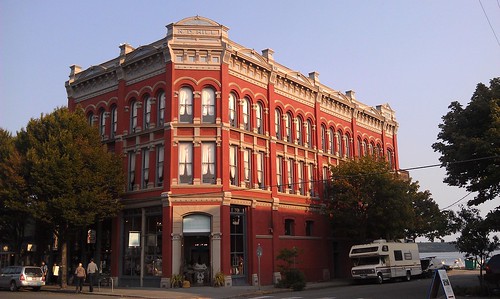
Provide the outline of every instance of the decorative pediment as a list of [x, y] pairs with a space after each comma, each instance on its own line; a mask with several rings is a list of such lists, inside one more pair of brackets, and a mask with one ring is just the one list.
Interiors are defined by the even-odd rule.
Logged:
[[210, 19], [200, 16], [195, 16], [191, 17], [188, 17], [174, 24], [176, 25], [180, 25], [197, 26], [221, 26], [220, 24]]
[[309, 87], [313, 87], [313, 85], [308, 77], [305, 76], [299, 72], [295, 71], [294, 71], [287, 73], [285, 76], [285, 78], [293, 81], [298, 82], [305, 85]]
[[86, 70], [81, 73], [77, 77], [78, 80], [81, 80], [93, 77], [106, 72], [107, 68], [104, 67], [100, 65], [95, 65], [97, 66], [92, 66], [90, 67]]
[[159, 51], [159, 48], [154, 46], [148, 45], [144, 46], [142, 46], [136, 49], [127, 55], [126, 60], [126, 62], [137, 60], [143, 57], [149, 56]]
[[267, 66], [268, 64], [267, 60], [262, 56], [255, 51], [255, 50], [246, 48], [248, 49], [241, 49], [237, 51], [236, 52], [237, 55], [247, 60], [257, 62], [258, 64]]

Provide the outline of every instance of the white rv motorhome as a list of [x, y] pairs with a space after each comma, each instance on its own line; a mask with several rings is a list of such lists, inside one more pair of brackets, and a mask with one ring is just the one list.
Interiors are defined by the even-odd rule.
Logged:
[[352, 246], [349, 255], [354, 265], [351, 270], [352, 277], [355, 279], [375, 279], [378, 283], [382, 283], [383, 281], [398, 277], [402, 277], [409, 281], [411, 276], [418, 275], [422, 273], [421, 265], [417, 243], [393, 242], [388, 242], [385, 240], [376, 240], [372, 243]]

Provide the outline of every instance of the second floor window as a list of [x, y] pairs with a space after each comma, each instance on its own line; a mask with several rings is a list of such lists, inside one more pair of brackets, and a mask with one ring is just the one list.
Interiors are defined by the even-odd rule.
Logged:
[[87, 118], [88, 124], [91, 126], [95, 125], [94, 124], [94, 115], [91, 111], [89, 114], [88, 112]]
[[304, 141], [303, 134], [303, 122], [301, 118], [299, 117], [297, 118], [296, 127], [296, 134], [297, 142], [299, 145], [303, 145]]
[[165, 92], [161, 91], [160, 91], [157, 96], [158, 106], [158, 126], [163, 126], [165, 122]]
[[202, 122], [205, 123], [215, 123], [215, 93], [213, 89], [211, 88], [204, 88], [202, 91]]
[[156, 186], [160, 187], [163, 186], [164, 168], [164, 146], [160, 144], [157, 148], [156, 171]]
[[298, 184], [299, 192], [301, 195], [305, 195], [305, 190], [304, 176], [304, 162], [302, 161], [300, 161], [298, 166]]
[[256, 113], [255, 111], [256, 117], [256, 123], [257, 133], [262, 134], [263, 134], [263, 110], [262, 105], [261, 103], [257, 103], [256, 108]]
[[328, 135], [329, 141], [329, 152], [330, 154], [334, 154], [334, 133], [333, 129], [330, 129], [329, 132], [329, 137]]
[[252, 167], [251, 158], [251, 151], [250, 149], [246, 149], [243, 153], [244, 167], [244, 175], [245, 187], [248, 188], [252, 188]]
[[137, 122], [138, 120], [138, 103], [135, 101], [133, 101], [131, 105], [130, 118], [130, 129], [131, 133], [132, 133], [136, 132], [138, 124]]
[[230, 184], [235, 186], [239, 184], [237, 184], [238, 178], [238, 150], [237, 146], [230, 146], [230, 155], [229, 160], [230, 166]]
[[126, 188], [130, 191], [132, 191], [134, 190], [135, 182], [135, 159], [136, 155], [134, 152], [130, 152], [129, 154], [128, 161], [128, 188]]
[[189, 142], [180, 142], [179, 145], [179, 182], [182, 184], [192, 184], [193, 180], [193, 176], [192, 153], [192, 148], [193, 144]]
[[282, 116], [280, 110], [276, 109], [275, 112], [275, 129], [276, 137], [279, 141], [280, 140], [282, 139], [281, 124], [281, 118]]
[[345, 137], [345, 154], [348, 158], [351, 157], [352, 153], [351, 155], [351, 147], [350, 145], [351, 143], [349, 135], [346, 134]]
[[292, 121], [293, 119], [290, 113], [286, 113], [285, 116], [285, 127], [286, 139], [288, 142], [292, 142]]
[[192, 123], [193, 119], [193, 93], [191, 89], [187, 87], [183, 87], [180, 89], [179, 96], [179, 121], [182, 123]]
[[264, 164], [264, 153], [262, 152], [258, 152], [256, 159], [257, 159], [256, 163], [257, 167], [257, 181], [260, 189], [264, 189], [265, 187], [265, 182], [264, 184], [265, 179]]
[[150, 128], [151, 118], [151, 99], [148, 95], [144, 97], [144, 121], [143, 119], [144, 125], [144, 129], [148, 129]]
[[202, 143], [202, 177], [203, 183], [215, 184], [215, 180], [216, 176], [215, 171], [215, 143], [211, 142]]
[[105, 109], [101, 109], [100, 111], [99, 118], [99, 129], [100, 135], [102, 138], [105, 134], [106, 128], [106, 114], [104, 110]]
[[276, 182], [279, 193], [284, 191], [283, 180], [283, 157], [279, 156], [278, 156], [276, 160], [276, 175], [277, 179]]
[[230, 126], [233, 127], [237, 127], [237, 99], [235, 94], [234, 93], [230, 93], [229, 96], [229, 118]]
[[250, 102], [248, 98], [244, 98], [246, 99], [243, 99], [242, 111], [243, 115], [243, 125], [245, 130], [250, 130]]
[[143, 153], [142, 158], [142, 188], [144, 189], [148, 187], [149, 179], [149, 157], [150, 153], [149, 149], [143, 149], [142, 152]]
[[326, 153], [326, 130], [325, 126], [322, 125], [321, 128], [321, 147], [322, 151]]
[[111, 136], [113, 139], [116, 135], [117, 129], [117, 110], [116, 106], [113, 106], [111, 109]]
[[287, 162], [287, 182], [289, 191], [291, 194], [295, 193], [294, 170], [294, 160], [292, 159], [288, 159]]
[[285, 235], [293, 236], [294, 234], [294, 220], [292, 219], [285, 219], [285, 226], [284, 231], [285, 229]]

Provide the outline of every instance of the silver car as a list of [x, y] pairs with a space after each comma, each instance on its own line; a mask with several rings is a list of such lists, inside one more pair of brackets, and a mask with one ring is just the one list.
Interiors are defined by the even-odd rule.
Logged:
[[11, 291], [16, 291], [20, 288], [30, 287], [35, 291], [39, 291], [41, 287], [45, 285], [45, 279], [43, 275], [42, 271], [40, 267], [32, 266], [9, 266], [1, 270], [0, 277], [0, 288], [7, 288]]

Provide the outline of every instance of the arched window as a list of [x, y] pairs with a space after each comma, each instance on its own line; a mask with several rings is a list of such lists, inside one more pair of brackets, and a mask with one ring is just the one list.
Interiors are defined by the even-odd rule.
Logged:
[[343, 144], [344, 144], [342, 132], [339, 130], [337, 133], [337, 145], [338, 153], [339, 157], [343, 157], [344, 155]]
[[234, 93], [230, 93], [229, 96], [229, 118], [230, 126], [233, 127], [237, 127], [237, 98], [235, 94]]
[[311, 127], [312, 129], [311, 121], [309, 120], [307, 120], [305, 124], [306, 125], [305, 132], [305, 141], [306, 143], [309, 148], [313, 148], [312, 139], [312, 134]]
[[296, 134], [297, 142], [299, 145], [303, 145], [304, 144], [303, 127], [303, 122], [302, 118], [298, 117], [297, 116], [296, 129]]
[[215, 92], [212, 88], [208, 87], [207, 88], [203, 88], [202, 93], [202, 122], [205, 123], [215, 123]]
[[100, 109], [99, 116], [99, 132], [101, 137], [105, 136], [106, 130], [106, 114], [104, 109]]
[[393, 153], [391, 149], [387, 149], [387, 160], [389, 164], [390, 169], [394, 169], [395, 167], [394, 161], [394, 157]]
[[150, 128], [151, 120], [151, 98], [149, 95], [145, 95], [143, 99], [144, 105], [144, 110], [143, 108], [144, 116], [143, 122], [144, 124], [144, 129], [148, 129]]
[[290, 114], [289, 112], [285, 114], [285, 125], [286, 139], [288, 142], [292, 142], [293, 141], [292, 136], [292, 118], [293, 120], [291, 113]]
[[262, 134], [263, 134], [264, 129], [263, 128], [263, 108], [261, 103], [259, 101], [256, 106], [256, 123], [257, 133]]
[[164, 91], [160, 91], [157, 96], [158, 102], [158, 126], [163, 126], [165, 122], [165, 93]]
[[281, 124], [281, 116], [282, 118], [281, 111], [278, 109], [276, 109], [275, 112], [275, 124], [276, 138], [278, 139], [282, 139]]
[[250, 121], [251, 117], [250, 112], [250, 101], [249, 99], [245, 97], [243, 100], [242, 110], [243, 124], [245, 130], [250, 130]]
[[351, 145], [350, 136], [350, 135], [346, 133], [345, 136], [345, 153], [347, 158], [348, 156], [348, 158], [352, 157], [351, 148], [350, 143]]
[[130, 132], [132, 133], [136, 132], [138, 124], [137, 122], [138, 120], [138, 105], [137, 101], [133, 100], [131, 104], [130, 117]]
[[369, 145], [369, 153], [371, 156], [375, 156], [375, 147], [373, 142], [372, 141]]
[[87, 120], [89, 125], [92, 126], [94, 125], [94, 116], [93, 112], [89, 112], [87, 116]]
[[334, 131], [331, 127], [329, 130], [329, 137], [328, 135], [329, 141], [329, 153], [333, 155], [334, 153]]
[[323, 125], [321, 125], [321, 148], [323, 152], [326, 152], [326, 127]]
[[358, 157], [362, 157], [363, 150], [362, 149], [362, 143], [360, 138], [358, 138], [357, 141], [357, 147], [358, 153]]
[[117, 108], [114, 104], [111, 109], [111, 136], [113, 139], [116, 135], [117, 129]]
[[193, 94], [192, 90], [188, 87], [183, 87], [180, 89], [179, 96], [179, 121], [183, 123], [192, 123], [193, 119], [193, 111], [192, 107], [193, 103]]
[[368, 143], [366, 139], [364, 139], [362, 144], [363, 156], [367, 156], [368, 154]]

